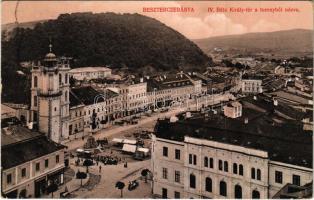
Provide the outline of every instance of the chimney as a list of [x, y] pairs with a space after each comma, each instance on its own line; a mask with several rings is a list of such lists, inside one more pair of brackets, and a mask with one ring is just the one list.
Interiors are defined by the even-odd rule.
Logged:
[[244, 124], [248, 124], [248, 119], [247, 116], [244, 120]]

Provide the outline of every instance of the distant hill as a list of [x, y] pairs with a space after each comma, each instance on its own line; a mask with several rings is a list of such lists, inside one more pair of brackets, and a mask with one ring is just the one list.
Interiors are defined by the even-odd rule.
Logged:
[[202, 39], [194, 40], [194, 41], [204, 52], [208, 53], [214, 50], [214, 48], [220, 48], [226, 51], [233, 50], [238, 50], [240, 53], [244, 51], [247, 52], [270, 52], [279, 53], [283, 54], [288, 53], [288, 54], [296, 52], [297, 53], [312, 53], [312, 36], [313, 32], [312, 30], [298, 29], [293, 30], [288, 30], [272, 32], [252, 33], [243, 34], [239, 35], [233, 35], [214, 37]]
[[49, 41], [51, 37], [54, 52], [58, 55], [72, 56], [75, 61], [74, 67], [87, 66], [109, 65], [113, 67], [119, 67], [126, 66], [132, 69], [147, 66], [151, 66], [157, 69], [164, 70], [170, 70], [174, 68], [193, 66], [202, 68], [210, 62], [210, 58], [201, 51], [199, 47], [178, 32], [163, 24], [157, 20], [137, 14], [125, 14], [103, 13], [98, 14], [88, 13], [74, 13], [72, 14], [62, 14], [55, 20], [49, 20], [35, 25], [32, 29], [28, 28], [20, 28], [17, 35], [10, 37], [9, 42], [9, 47], [16, 48], [20, 52], [13, 52], [18, 55], [17, 60], [21, 61], [39, 59], [47, 53]]
[[[73, 58], [72, 68], [91, 66], [102, 66], [107, 65], [114, 69], [127, 68], [131, 73], [146, 74], [145, 68], [152, 72], [186, 70], [202, 70], [212, 63], [211, 58], [206, 55], [197, 45], [176, 31], [155, 19], [137, 14], [125, 14], [103, 13], [98, 14], [88, 13], [74, 13], [72, 14], [63, 14], [54, 20], [43, 21], [35, 24], [31, 23], [23, 24], [17, 28], [2, 35], [2, 71], [3, 89], [2, 96], [4, 101], [12, 101], [18, 99], [14, 94], [21, 90], [14, 87], [15, 81], [23, 78], [16, 76], [16, 70], [19, 70], [19, 63], [23, 61], [30, 61], [43, 58], [48, 51], [49, 39], [51, 39], [53, 47], [53, 52], [58, 56], [68, 56]], [[5, 26], [9, 31], [13, 24]], [[27, 84], [22, 82], [21, 87]], [[27, 77], [22, 79], [26, 81]]]
[[2, 31], [8, 32], [9, 33], [13, 31], [16, 27], [24, 28], [28, 28], [32, 29], [34, 28], [36, 24], [46, 22], [44, 21], [49, 21], [47, 20], [37, 20], [39, 21], [24, 22], [20, 23], [16, 24], [18, 23], [13, 23], [3, 24], [1, 27]]

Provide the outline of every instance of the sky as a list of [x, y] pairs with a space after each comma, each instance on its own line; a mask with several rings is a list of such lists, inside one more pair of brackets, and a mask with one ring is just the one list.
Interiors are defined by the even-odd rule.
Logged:
[[[25, 22], [46, 19], [53, 19], [57, 18], [59, 14], [65, 13], [82, 12], [90, 12], [99, 13], [104, 12], [127, 13], [137, 13], [152, 17], [171, 27], [191, 39], [196, 39], [216, 36], [236, 34], [242, 34], [252, 32], [268, 32], [282, 30], [297, 29], [313, 29], [313, 10], [312, 3], [308, 1], [301, 2], [283, 1], [276, 2], [272, 1], [201, 1], [20, 1], [17, 10], [17, 16], [18, 22]], [[223, 7], [228, 9], [233, 8], [283, 8], [294, 8], [299, 10], [299, 12], [281, 12], [271, 13], [255, 12], [251, 13], [221, 12], [216, 12], [212, 13], [208, 12], [208, 7], [216, 8]], [[15, 21], [15, 10], [17, 2], [13, 1], [2, 1], [1, 5], [2, 9], [1, 20], [1, 24], [11, 23]], [[159, 13], [147, 12], [143, 13], [143, 7], [193, 7], [194, 13]]]

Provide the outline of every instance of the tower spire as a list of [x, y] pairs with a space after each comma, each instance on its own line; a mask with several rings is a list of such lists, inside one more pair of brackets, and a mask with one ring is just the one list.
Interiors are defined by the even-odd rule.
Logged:
[[49, 51], [51, 54], [52, 50], [52, 44], [50, 42], [49, 47]]
[[52, 53], [52, 43], [51, 45], [52, 41], [51, 43], [51, 37], [49, 37], [49, 52]]

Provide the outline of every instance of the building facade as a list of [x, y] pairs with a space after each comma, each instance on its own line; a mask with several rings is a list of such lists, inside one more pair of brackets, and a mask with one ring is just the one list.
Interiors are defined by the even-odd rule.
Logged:
[[29, 130], [20, 126], [10, 127], [2, 130], [2, 143], [1, 148], [2, 154], [1, 158], [2, 164], [2, 195], [8, 198], [37, 198], [47, 194], [47, 187], [53, 183], [60, 186], [64, 183], [64, 170], [65, 166], [64, 161], [64, 157], [65, 147], [47, 139], [45, 136], [40, 133], [32, 132]]
[[72, 77], [77, 80], [84, 80], [99, 79], [106, 78], [111, 76], [111, 69], [106, 67], [83, 67], [81, 68], [71, 69], [70, 72], [69, 72]]
[[[245, 118], [240, 117], [241, 121], [231, 130], [227, 125], [236, 119], [227, 118], [225, 128], [217, 127], [214, 121], [218, 124], [223, 121], [222, 117], [217, 115], [202, 119], [198, 117], [187, 120], [172, 121], [167, 119], [159, 121], [155, 128], [155, 134], [152, 138], [152, 157], [151, 164], [153, 176], [153, 192], [157, 197], [168, 198], [195, 198], [236, 199], [243, 198], [247, 199], [262, 198], [264, 199], [271, 198], [287, 184], [293, 184], [301, 186], [311, 183], [313, 174], [312, 165], [312, 145], [310, 138], [309, 132], [298, 133], [299, 137], [306, 137], [310, 140], [304, 141], [301, 145], [300, 140], [293, 137], [283, 140], [279, 131], [282, 127], [269, 127], [266, 125], [254, 125], [252, 123], [241, 122]], [[289, 134], [287, 130], [282, 130], [283, 134]], [[243, 129], [238, 127], [243, 125]], [[260, 134], [256, 134], [258, 129]], [[268, 133], [264, 133], [267, 129]], [[275, 135], [274, 137], [268, 135]]]

